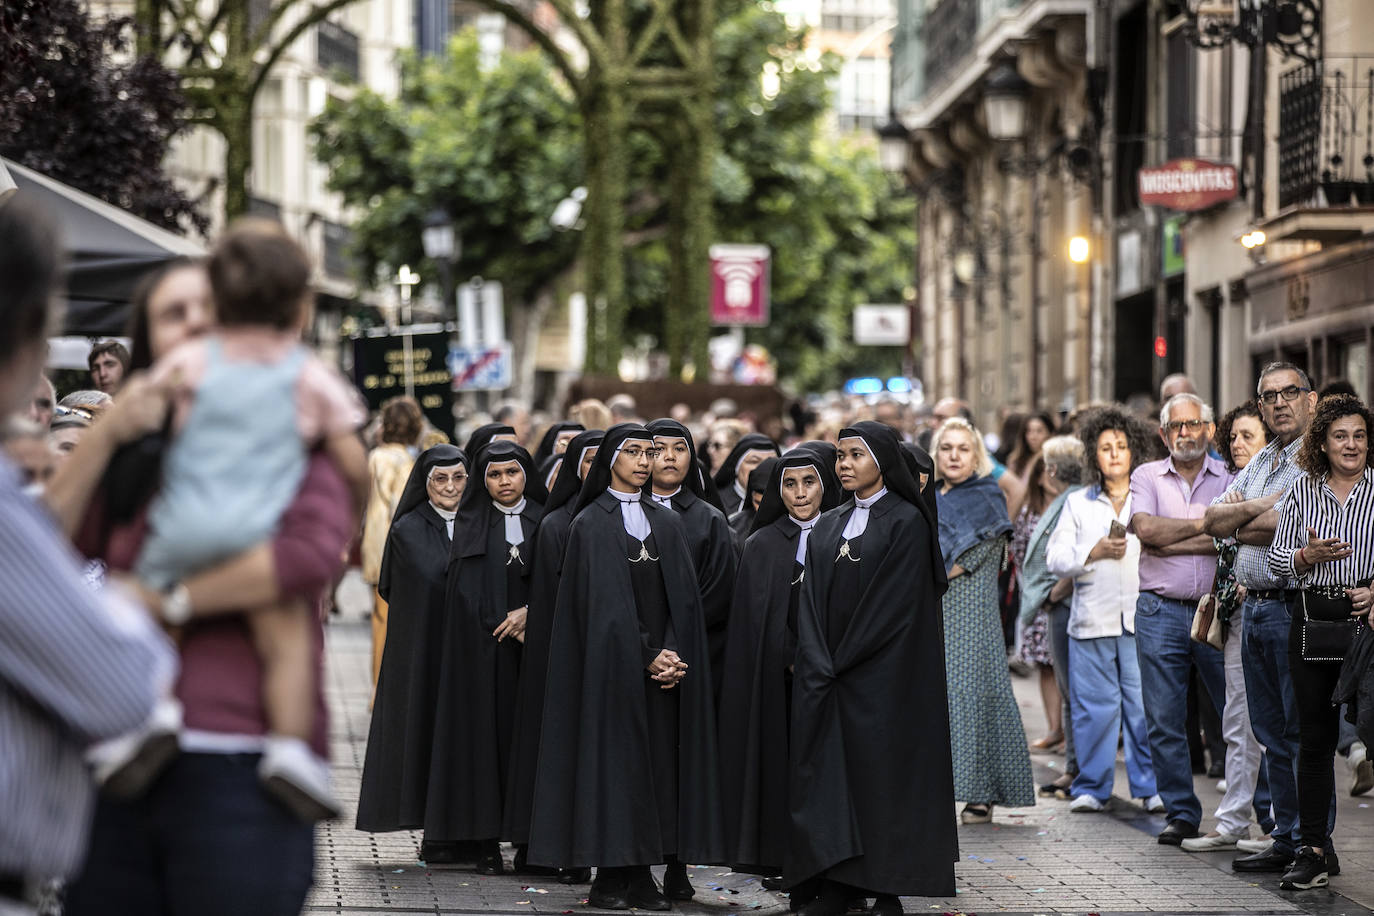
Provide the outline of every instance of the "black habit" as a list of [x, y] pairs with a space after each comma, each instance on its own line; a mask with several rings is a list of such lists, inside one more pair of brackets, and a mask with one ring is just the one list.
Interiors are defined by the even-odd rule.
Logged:
[[468, 463], [462, 450], [443, 443], [424, 452], [415, 463], [400, 500], [386, 541], [377, 588], [390, 607], [389, 625], [375, 693], [360, 790], [356, 826], [360, 831], [379, 832], [420, 828], [424, 820], [440, 665], [450, 541], [447, 526], [428, 501], [427, 482], [431, 469]]
[[713, 481], [718, 493], [722, 508], [728, 518], [740, 509], [743, 504], [743, 500], [736, 477], [738, 464], [749, 451], [767, 451], [776, 457], [779, 453], [778, 446], [768, 436], [758, 433], [743, 435], [715, 475]]
[[[626, 531], [619, 500], [607, 491], [614, 452], [627, 439], [652, 439], [645, 428], [624, 423], [609, 430], [583, 488], [564, 557], [548, 664], [548, 680], [528, 852], [529, 863], [559, 867], [649, 865], [675, 854], [683, 861], [712, 864], [724, 860], [715, 722], [711, 693], [710, 667], [698, 588], [683, 523], [673, 511], [644, 500], [640, 503], [652, 532], [637, 549]], [[668, 692], [651, 679], [645, 667], [661, 648], [673, 648], [689, 666], [687, 676]], [[676, 716], [676, 733], [663, 729]]]
[[[500, 837], [522, 645], [514, 636], [498, 641], [492, 634], [512, 610], [526, 605], [526, 576], [535, 528], [540, 518], [544, 493], [527, 452], [513, 443], [499, 440], [488, 445], [477, 458], [456, 519], [446, 589], [447, 613], [442, 641], [443, 657], [425, 822], [427, 841], [493, 840]], [[519, 517], [524, 542], [514, 548], [507, 543], [505, 517], [490, 497], [484, 480], [488, 464], [518, 460], [526, 473], [525, 505]]]
[[856, 506], [852, 498], [822, 517], [809, 538], [805, 583], [800, 596], [792, 710], [790, 804], [792, 831], [785, 878], [788, 887], [820, 876], [877, 894], [954, 896], [957, 849], [940, 601], [945, 584], [935, 525], [894, 432], [878, 423], [864, 422], [842, 432], [840, 437], [863, 436], [882, 470], [888, 492], [871, 507], [866, 531], [843, 548], [842, 533]]

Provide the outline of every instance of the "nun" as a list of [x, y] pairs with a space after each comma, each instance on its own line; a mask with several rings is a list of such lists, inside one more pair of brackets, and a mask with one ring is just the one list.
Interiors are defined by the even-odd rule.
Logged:
[[[681, 862], [720, 863], [724, 858], [715, 724], [708, 653], [699, 592], [683, 522], [676, 513], [645, 496], [655, 458], [653, 434], [644, 426], [621, 424], [607, 431], [581, 490], [564, 557], [551, 642], [528, 856], [531, 863], [562, 867], [598, 867], [588, 898], [592, 908], [665, 910], [694, 893]], [[669, 863], [662, 891], [655, 882], [649, 866]]]
[[[777, 877], [782, 874], [788, 846], [789, 813], [787, 801], [789, 712], [798, 602], [804, 577], [808, 538], [822, 513], [838, 504], [841, 491], [831, 463], [807, 448], [797, 448], [775, 460], [742, 557], [734, 593], [724, 670], [724, 696], [730, 701], [719, 706], [720, 747], [731, 749], [722, 759], [722, 790], [728, 860], [734, 871]], [[776, 890], [776, 880], [765, 885]]]
[[748, 475], [746, 487], [746, 495], [740, 507], [729, 519], [736, 555], [742, 553], [746, 541], [752, 532], [756, 512], [767, 488], [769, 479], [779, 458], [767, 457], [758, 463]]
[[713, 697], [720, 698], [720, 674], [723, 669], [724, 650], [736, 570], [736, 555], [732, 545], [733, 540], [725, 515], [705, 500], [705, 481], [697, 474], [698, 462], [696, 448], [689, 430], [682, 423], [666, 418], [648, 424], [657, 452], [651, 477], [651, 500], [677, 513], [683, 522], [700, 592], [713, 680]]
[[728, 518], [738, 511], [745, 502], [748, 474], [765, 458], [778, 456], [780, 452], [773, 440], [763, 434], [753, 433], [742, 436], [714, 476], [714, 484], [717, 489], [723, 510]]
[[[789, 793], [790, 839], [784, 878], [804, 916], [843, 916], [851, 897], [875, 897], [873, 916], [901, 914], [899, 895], [954, 896], [957, 847], [940, 602], [947, 583], [932, 512], [910, 470], [914, 466], [893, 429], [867, 420], [841, 431], [836, 469], [848, 499], [821, 517], [809, 536], [797, 621], [797, 650], [794, 665]], [[892, 729], [892, 710], [903, 710], [903, 727]]]
[[[357, 829], [369, 832], [408, 830], [423, 827], [437, 698], [445, 603], [445, 583], [456, 511], [468, 478], [467, 459], [461, 450], [445, 443], [426, 450], [416, 461], [397, 505], [381, 561], [378, 590], [391, 607], [390, 632], [382, 655], [364, 763], [356, 823]], [[436, 864], [452, 864], [467, 855], [452, 844], [435, 843], [426, 838], [421, 845], [421, 859]]]
[[574, 437], [586, 429], [581, 423], [569, 421], [558, 421], [551, 424], [545, 432], [533, 456], [536, 466], [542, 467], [549, 458], [563, 455]]
[[[578, 433], [566, 448], [567, 472], [560, 474], [545, 504], [545, 511], [534, 534], [533, 561], [529, 579], [528, 604], [520, 679], [515, 708], [515, 725], [510, 754], [511, 767], [506, 798], [503, 835], [516, 846], [515, 871], [532, 870], [526, 864], [534, 786], [540, 742], [540, 731], [547, 683], [548, 655], [562, 565], [577, 498], [605, 433], [601, 429]], [[590, 880], [589, 869], [560, 869], [559, 878], [564, 884], [584, 883]]]
[[465, 453], [471, 459], [475, 460], [480, 451], [493, 441], [504, 441], [517, 442], [517, 435], [514, 428], [508, 425], [500, 423], [490, 423], [478, 427], [471, 434], [464, 448]]
[[534, 532], [540, 516], [544, 494], [528, 452], [514, 443], [494, 440], [473, 460], [473, 476], [457, 511], [447, 575], [445, 628], [441, 640], [443, 659], [425, 819], [426, 834], [435, 840], [479, 842], [478, 873], [492, 875], [504, 872], [499, 846], [526, 616], [527, 577]]

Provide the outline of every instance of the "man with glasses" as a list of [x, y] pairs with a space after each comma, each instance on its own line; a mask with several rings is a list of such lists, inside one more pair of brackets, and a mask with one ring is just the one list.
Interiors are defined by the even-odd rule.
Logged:
[[[1274, 575], [1265, 558], [1278, 520], [1274, 506], [1303, 474], [1295, 460], [1319, 400], [1306, 374], [1292, 363], [1274, 362], [1262, 369], [1257, 389], [1262, 420], [1274, 435], [1206, 512], [1206, 533], [1219, 538], [1235, 538], [1240, 545], [1235, 564], [1236, 581], [1247, 591], [1242, 607], [1242, 654], [1250, 718], [1255, 737], [1265, 749], [1275, 825], [1271, 840], [1239, 841], [1237, 847], [1248, 854], [1233, 861], [1234, 871], [1283, 873], [1292, 861], [1299, 841], [1296, 772], [1299, 726], [1288, 664], [1288, 640], [1296, 583]], [[1328, 872], [1334, 875], [1339, 871], [1327, 832]], [[1334, 823], [1334, 794], [1330, 806]]]
[[1206, 689], [1199, 699], [1224, 696], [1224, 663], [1220, 651], [1190, 639], [1191, 622], [1199, 599], [1212, 589], [1216, 565], [1214, 541], [1202, 529], [1207, 507], [1224, 492], [1232, 479], [1221, 460], [1208, 453], [1214, 428], [1212, 408], [1193, 393], [1179, 393], [1165, 403], [1160, 414], [1160, 435], [1169, 452], [1169, 458], [1143, 464], [1131, 475], [1132, 525], [1143, 545], [1139, 564], [1140, 586], [1136, 615], [1136, 642], [1151, 755], [1159, 794], [1165, 805], [1168, 824], [1157, 837], [1160, 844], [1175, 845], [1197, 836], [1203, 810], [1194, 790], [1189, 744], [1186, 731], [1190, 672], [1195, 664]]

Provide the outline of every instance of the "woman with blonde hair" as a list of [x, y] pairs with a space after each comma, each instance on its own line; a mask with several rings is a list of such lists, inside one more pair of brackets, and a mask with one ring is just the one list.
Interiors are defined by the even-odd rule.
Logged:
[[387, 603], [377, 591], [385, 543], [397, 505], [414, 464], [413, 448], [422, 431], [423, 415], [417, 402], [412, 398], [401, 396], [387, 400], [381, 407], [378, 444], [368, 456], [368, 467], [372, 488], [365, 515], [361, 549], [363, 578], [374, 589], [374, 610], [371, 618], [372, 640], [372, 683], [375, 687], [380, 668], [386, 634], [388, 611]]

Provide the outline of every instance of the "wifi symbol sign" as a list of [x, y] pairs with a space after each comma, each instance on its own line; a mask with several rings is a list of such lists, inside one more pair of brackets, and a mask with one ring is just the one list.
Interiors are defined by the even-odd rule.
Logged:
[[712, 323], [732, 325], [761, 325], [767, 323], [768, 294], [768, 274], [770, 263], [770, 251], [766, 245], [712, 245], [710, 251], [713, 275], [712, 292]]

